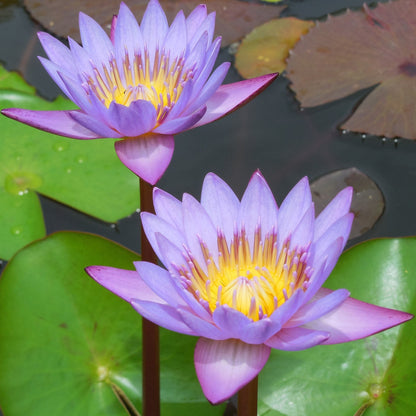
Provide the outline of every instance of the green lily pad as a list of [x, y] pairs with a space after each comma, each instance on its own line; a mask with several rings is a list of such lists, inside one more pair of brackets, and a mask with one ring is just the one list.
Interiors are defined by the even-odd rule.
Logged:
[[[133, 268], [132, 262], [139, 256], [118, 245], [95, 235], [71, 232], [60, 232], [32, 244], [20, 251], [8, 264], [0, 281], [0, 405], [6, 415], [21, 416], [41, 416], [102, 415], [121, 416], [127, 414], [113, 392], [112, 385], [116, 385], [140, 411], [141, 403], [141, 318], [130, 305], [93, 281], [83, 270], [87, 265], [98, 264], [124, 268]], [[211, 406], [203, 395], [196, 377], [193, 362], [193, 351], [196, 338], [161, 330], [161, 382], [162, 414], [171, 416], [222, 415], [225, 406]]]
[[[272, 350], [271, 356], [260, 377], [260, 415], [275, 416], [279, 415], [338, 416], [408, 416], [416, 413], [416, 321], [415, 320], [365, 339], [344, 344], [329, 346], [319, 346], [305, 351], [295, 352], [287, 352]], [[369, 241], [356, 246], [344, 253], [326, 285], [330, 289], [347, 288], [350, 292], [352, 297], [382, 306], [416, 313], [416, 237], [397, 239], [381, 239]]]
[[[115, 222], [129, 215], [139, 207], [139, 179], [123, 165], [115, 154], [113, 139], [93, 140], [77, 140], [65, 138], [41, 131], [0, 115], [0, 204], [2, 213], [0, 217], [0, 258], [9, 259], [16, 251], [30, 242], [45, 235], [44, 223], [35, 191], [107, 222]], [[73, 103], [61, 97], [53, 102], [49, 102], [35, 95], [30, 87], [16, 74], [9, 74], [0, 68], [0, 108], [15, 107], [43, 110], [65, 110], [74, 108]], [[18, 235], [11, 233], [10, 229], [17, 226], [22, 228], [22, 232]]]

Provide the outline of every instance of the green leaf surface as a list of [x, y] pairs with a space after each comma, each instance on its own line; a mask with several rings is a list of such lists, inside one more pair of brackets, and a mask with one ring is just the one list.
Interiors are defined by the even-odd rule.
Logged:
[[[300, 415], [315, 416], [351, 416], [355, 415], [376, 416], [408, 416], [416, 413], [416, 321], [415, 320], [363, 340], [332, 346], [319, 346], [305, 351], [293, 352], [286, 352], [274, 350], [260, 377], [260, 397], [259, 414], [270, 416], [296, 416]], [[356, 246], [344, 253], [325, 286], [332, 289], [347, 288], [353, 297], [377, 305], [416, 313], [416, 237], [397, 239], [381, 239], [369, 241]]]
[[[8, 264], [0, 281], [0, 405], [5, 415], [22, 416], [57, 416], [100, 415], [122, 416], [127, 415], [110, 387], [112, 383], [117, 384], [140, 412], [141, 401], [141, 318], [130, 305], [93, 281], [83, 270], [88, 265], [99, 264], [131, 269], [138, 256], [116, 244], [97, 236], [82, 233], [60, 232], [34, 243], [20, 251]], [[193, 351], [196, 338], [161, 330], [161, 378], [162, 416], [188, 416], [222, 415], [225, 406], [211, 406], [203, 395], [196, 377], [193, 362]]]
[[[17, 220], [24, 217], [31, 220], [25, 221], [25, 232], [17, 236], [10, 232], [9, 222], [0, 223], [0, 258], [8, 259], [19, 249], [30, 242], [45, 235], [42, 215], [38, 211], [39, 203], [35, 197], [27, 197], [24, 203], [19, 201], [23, 195], [37, 192], [107, 222], [115, 222], [129, 215], [139, 207], [139, 179], [123, 165], [115, 154], [113, 139], [91, 140], [75, 140], [54, 135], [41, 131], [0, 115], [0, 190], [9, 194], [7, 199], [14, 202], [0, 205], [4, 218], [11, 218], [15, 215]], [[66, 110], [74, 107], [71, 102], [61, 97], [51, 103], [30, 93], [22, 92], [32, 88], [15, 74], [6, 76], [3, 69], [0, 73], [0, 108], [16, 107], [41, 110]], [[6, 88], [4, 79], [13, 81]], [[26, 208], [18, 212], [19, 205]]]

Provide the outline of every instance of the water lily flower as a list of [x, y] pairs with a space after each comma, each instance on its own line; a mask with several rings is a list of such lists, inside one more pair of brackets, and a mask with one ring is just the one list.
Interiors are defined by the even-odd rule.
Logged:
[[145, 232], [154, 250], [166, 269], [144, 261], [135, 262], [135, 271], [99, 266], [89, 266], [87, 271], [96, 281], [130, 303], [145, 318], [172, 331], [200, 337], [197, 343], [194, 356], [196, 372], [204, 394], [214, 404], [228, 398], [254, 378], [264, 366], [272, 348], [292, 351], [306, 349], [314, 346], [341, 343], [363, 338], [401, 323], [412, 318], [410, 314], [373, 305], [351, 298], [347, 289], [330, 290], [322, 287], [335, 265], [347, 241], [353, 219], [350, 209], [352, 189], [347, 188], [340, 192], [316, 219], [308, 181], [305, 177], [292, 189], [279, 208], [266, 182], [260, 173], [255, 172], [240, 202], [228, 185], [211, 172], [206, 177], [202, 188], [201, 203], [186, 193], [181, 202], [160, 189], [154, 189], [154, 203], [156, 215], [142, 212], [141, 217]]
[[212, 71], [221, 45], [221, 37], [214, 39], [215, 13], [207, 14], [206, 5], [198, 5], [186, 19], [183, 10], [179, 12], [170, 26], [162, 8], [157, 0], [150, 0], [140, 25], [126, 5], [121, 3], [118, 15], [113, 21], [110, 39], [96, 21], [83, 13], [79, 14], [79, 22], [82, 47], [69, 37], [69, 49], [47, 33], [39, 32], [39, 38], [49, 59], [39, 58], [49, 74], [66, 96], [78, 106], [80, 110], [68, 111], [34, 111], [15, 108], [1, 110], [4, 115], [48, 132], [77, 139], [115, 138], [124, 139], [114, 143], [117, 154], [126, 166], [149, 183], [155, 184], [165, 171], [170, 162], [174, 147], [174, 135], [189, 129], [209, 123], [222, 117], [246, 103], [274, 80], [278, 74], [269, 75], [221, 86], [230, 65], [227, 61]]

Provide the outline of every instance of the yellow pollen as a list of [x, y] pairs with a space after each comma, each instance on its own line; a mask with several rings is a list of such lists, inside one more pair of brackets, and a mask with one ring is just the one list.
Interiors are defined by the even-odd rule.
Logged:
[[275, 310], [289, 299], [297, 289], [306, 290], [309, 281], [310, 271], [306, 264], [308, 256], [307, 251], [290, 250], [290, 241], [286, 242], [278, 253], [276, 232], [272, 232], [264, 237], [262, 242], [260, 227], [255, 232], [253, 246], [251, 247], [244, 231], [237, 232], [229, 245], [223, 235], [219, 233], [217, 241], [219, 254], [218, 261], [214, 261], [205, 244], [201, 242], [201, 248], [205, 263], [202, 267], [194, 257], [188, 253], [190, 269], [180, 268], [179, 272], [185, 279], [187, 283], [187, 289], [212, 312], [220, 305], [227, 305], [241, 312], [255, 321], [271, 315]]
[[90, 91], [108, 108], [112, 102], [127, 106], [137, 100], [143, 100], [150, 101], [154, 106], [157, 112], [157, 126], [161, 123], [178, 100], [183, 90], [184, 84], [193, 77], [192, 68], [185, 70], [183, 57], [178, 57], [170, 60], [169, 55], [161, 54], [156, 50], [152, 67], [149, 61], [149, 55], [147, 51], [143, 55], [136, 55], [132, 63], [126, 51], [121, 68], [114, 58], [101, 68], [94, 68], [94, 76], [88, 77], [87, 82]]

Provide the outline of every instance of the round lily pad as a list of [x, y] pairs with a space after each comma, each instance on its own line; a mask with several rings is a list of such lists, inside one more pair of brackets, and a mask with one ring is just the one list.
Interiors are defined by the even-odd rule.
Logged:
[[241, 43], [236, 54], [236, 58], [235, 65], [240, 75], [246, 78], [252, 78], [274, 72], [282, 72], [286, 67], [286, 60], [289, 56], [289, 52], [299, 40], [301, 36], [307, 33], [312, 26], [314, 26], [314, 22], [301, 20], [293, 17], [274, 19], [256, 28], [245, 37]]
[[[121, 392], [140, 412], [141, 402], [141, 318], [130, 305], [93, 281], [84, 271], [85, 266], [97, 264], [131, 269], [138, 255], [112, 242], [90, 234], [70, 232], [60, 232], [32, 244], [20, 251], [7, 265], [0, 282], [0, 403], [5, 415], [22, 416], [37, 416], [52, 415], [56, 416], [101, 415], [122, 416], [127, 414], [113, 391]], [[163, 415], [222, 415], [225, 406], [211, 406], [203, 395], [196, 377], [193, 362], [193, 352], [196, 338], [161, 330], [161, 391]]]
[[[35, 239], [44, 237], [45, 233], [44, 223], [38, 199], [35, 191], [69, 206], [105, 221], [114, 222], [129, 215], [139, 207], [139, 179], [122, 164], [114, 152], [114, 139], [86, 140], [76, 140], [58, 136], [38, 130], [0, 115], [0, 204], [1, 208], [0, 221], [0, 258], [9, 259], [16, 251]], [[0, 108], [15, 107], [42, 110], [64, 110], [75, 108], [73, 103], [61, 97], [53, 102], [47, 101], [35, 95], [33, 90], [21, 77], [14, 73], [8, 73], [0, 67]], [[23, 228], [19, 234], [9, 231], [15, 227]]]
[[356, 168], [349, 168], [329, 173], [320, 177], [311, 183], [312, 198], [315, 204], [315, 210], [317, 215], [321, 212], [335, 195], [344, 188], [348, 186], [353, 187], [353, 197], [351, 206], [351, 210], [354, 214], [354, 219], [350, 235], [350, 239], [357, 237], [362, 235], [371, 229], [383, 213], [385, 204], [383, 194], [375, 182], [361, 171]]
[[[416, 386], [416, 321], [414, 320], [363, 340], [337, 345], [315, 347], [308, 350], [296, 352], [286, 352], [273, 350], [269, 360], [260, 376], [260, 400], [259, 415], [312, 416], [360, 416], [406, 416], [416, 414], [416, 397], [414, 393]], [[338, 264], [325, 285], [331, 289], [346, 288], [350, 291], [352, 297], [381, 306], [403, 310], [415, 314], [416, 310], [416, 237], [397, 239], [384, 239], [374, 240], [357, 245], [342, 255]]]

